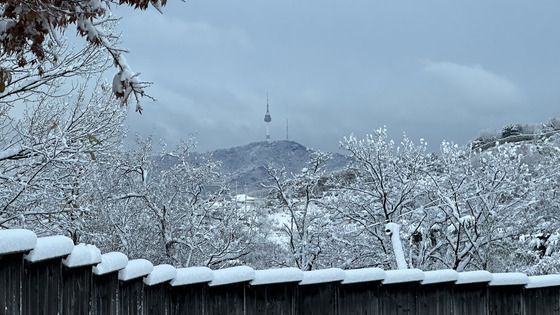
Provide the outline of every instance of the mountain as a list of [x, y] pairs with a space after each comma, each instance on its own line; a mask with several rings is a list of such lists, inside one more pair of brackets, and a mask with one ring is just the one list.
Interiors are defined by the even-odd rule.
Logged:
[[[283, 141], [261, 142], [250, 143], [246, 145], [212, 151], [199, 154], [205, 157], [212, 159], [221, 163], [222, 167], [222, 173], [226, 175], [229, 186], [240, 193], [244, 192], [253, 192], [262, 189], [262, 184], [267, 184], [271, 182], [266, 172], [266, 167], [270, 165], [275, 168], [284, 168], [288, 174], [293, 173], [299, 173], [305, 166], [314, 151], [296, 142], [284, 140]], [[350, 157], [341, 154], [333, 153], [332, 158], [326, 165], [326, 170], [330, 172], [340, 170], [350, 162]]]

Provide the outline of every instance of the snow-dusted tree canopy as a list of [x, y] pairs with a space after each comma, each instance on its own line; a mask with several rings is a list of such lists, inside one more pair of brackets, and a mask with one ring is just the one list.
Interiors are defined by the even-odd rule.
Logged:
[[[139, 74], [132, 71], [123, 55], [124, 50], [115, 44], [116, 38], [109, 29], [111, 23], [115, 20], [111, 15], [111, 5], [129, 5], [136, 9], [147, 9], [149, 5], [159, 10], [166, 4], [166, 0], [78, 0], [74, 1], [42, 0], [21, 1], [17, 0], [0, 0], [0, 7], [0, 69], [0, 97], [7, 98], [4, 94], [17, 95], [46, 84], [58, 77], [71, 75], [81, 69], [74, 69], [66, 63], [75, 59], [81, 59], [82, 68], [94, 68], [93, 60], [81, 57], [82, 53], [74, 54], [69, 58], [61, 48], [65, 45], [60, 36], [72, 26], [76, 27], [77, 33], [87, 41], [89, 47], [83, 49], [90, 54], [103, 49], [111, 58], [117, 68], [117, 73], [114, 77], [113, 94], [126, 103], [132, 96], [136, 101], [137, 111], [141, 112], [140, 98], [145, 95], [144, 89], [148, 84], [139, 80]], [[22, 85], [22, 78], [28, 78], [33, 75], [33, 80], [24, 80], [28, 83]]]

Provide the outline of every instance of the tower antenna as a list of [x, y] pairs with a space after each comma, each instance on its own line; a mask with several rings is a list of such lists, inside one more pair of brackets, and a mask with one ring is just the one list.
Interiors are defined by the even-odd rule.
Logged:
[[286, 119], [286, 139], [288, 142], [289, 138], [289, 121], [290, 120]]
[[271, 138], [270, 135], [270, 131], [269, 126], [272, 119], [269, 111], [269, 102], [268, 91], [267, 93], [267, 98], [266, 111], [264, 119], [264, 121], [266, 124], [266, 138], [265, 136], [266, 141], [270, 142]]

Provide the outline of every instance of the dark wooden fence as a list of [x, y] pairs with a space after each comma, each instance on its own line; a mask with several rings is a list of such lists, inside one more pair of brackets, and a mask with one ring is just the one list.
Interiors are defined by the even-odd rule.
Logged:
[[414, 315], [537, 315], [560, 314], [560, 275], [529, 277], [519, 273], [491, 273], [483, 271], [457, 273], [451, 270], [423, 272], [415, 269], [392, 271], [385, 271], [375, 268], [353, 270], [329, 269], [305, 272], [292, 268], [263, 270], [257, 271], [244, 266], [215, 271], [202, 267], [176, 269], [168, 265], [153, 266], [144, 259], [129, 260], [121, 253], [100, 254], [94, 247], [82, 245], [74, 246], [69, 239], [61, 237], [36, 239], [34, 243], [24, 237], [34, 238], [29, 234], [0, 232], [0, 314], [24, 314], [29, 315], [54, 314], [88, 314], [237, 315], [259, 314], [270, 315], [339, 315], [353, 314]]

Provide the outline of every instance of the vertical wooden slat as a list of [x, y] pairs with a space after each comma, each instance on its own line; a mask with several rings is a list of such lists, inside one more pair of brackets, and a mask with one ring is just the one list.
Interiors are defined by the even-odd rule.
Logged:
[[333, 283], [321, 283], [319, 284], [299, 285], [299, 307], [298, 314], [315, 315], [323, 315], [336, 314], [338, 306], [337, 301], [337, 284]]
[[206, 309], [207, 301], [206, 301], [208, 286], [206, 282], [202, 284], [198, 284], [172, 287], [170, 291], [171, 292], [170, 307], [170, 314], [175, 315], [182, 315], [199, 314], [203, 315], [208, 314]]
[[143, 301], [143, 280], [141, 277], [139, 278], [127, 281], [119, 281], [119, 315], [142, 315]]
[[545, 287], [543, 288], [538, 288], [528, 289], [524, 290], [524, 297], [525, 315], [560, 315], [560, 287]]
[[92, 279], [93, 275], [91, 266], [80, 267], [76, 268], [68, 268], [63, 265], [62, 270], [63, 285], [62, 292], [62, 315], [89, 314], [91, 301], [90, 298], [92, 291]]
[[171, 300], [171, 286], [167, 283], [157, 284], [159, 285], [147, 286], [144, 287], [144, 315], [166, 315], [170, 314]]
[[92, 278], [91, 314], [98, 315], [113, 315], [117, 314], [117, 309], [118, 305], [117, 301], [118, 289], [118, 272], [98, 276], [94, 274]]
[[17, 315], [21, 314], [22, 309], [21, 300], [21, 285], [23, 278], [23, 269], [24, 267], [23, 254], [14, 254], [10, 255], [0, 256], [0, 314]]
[[450, 282], [448, 283], [442, 283], [422, 285], [418, 288], [416, 300], [417, 300], [417, 314], [443, 315], [450, 315], [454, 314], [453, 295], [454, 283]]
[[25, 262], [24, 277], [22, 285], [23, 299], [23, 314], [46, 315], [58, 315], [61, 310], [62, 298], [62, 269], [61, 258], [57, 258], [44, 261], [31, 263]]
[[488, 297], [489, 315], [524, 315], [523, 298], [523, 291], [524, 286], [490, 286], [488, 292], [489, 292]]
[[245, 293], [248, 282], [243, 283], [238, 283], [218, 286], [208, 287], [206, 298], [207, 305], [206, 306], [207, 314], [212, 315], [245, 315], [246, 297]]
[[477, 283], [473, 284], [455, 285], [453, 293], [454, 314], [459, 315], [484, 315], [488, 314], [488, 290], [487, 283]]
[[338, 314], [359, 314], [376, 315], [380, 314], [381, 297], [380, 288], [380, 282], [363, 282], [365, 283], [345, 284], [341, 284], [338, 289]]
[[419, 283], [404, 283], [402, 284], [397, 284], [381, 285], [381, 292], [382, 299], [381, 308], [381, 314], [386, 315], [412, 315], [416, 314], [416, 295], [419, 288]]
[[246, 292], [246, 315], [295, 315], [296, 313], [298, 283], [278, 283], [276, 284], [271, 284], [252, 286], [247, 287]]

